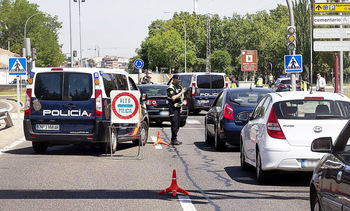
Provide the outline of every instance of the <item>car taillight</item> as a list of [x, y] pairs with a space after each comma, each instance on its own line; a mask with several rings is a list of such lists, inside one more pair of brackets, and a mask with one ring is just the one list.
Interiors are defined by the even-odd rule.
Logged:
[[63, 71], [63, 68], [51, 68], [51, 71]]
[[187, 106], [188, 103], [187, 100], [184, 100], [183, 103], [184, 106]]
[[101, 117], [103, 116], [102, 101], [102, 91], [100, 90], [95, 90], [95, 116], [97, 117]]
[[146, 105], [149, 106], [152, 104], [151, 100], [147, 100]]
[[270, 137], [278, 139], [286, 139], [284, 134], [278, 122], [277, 116], [276, 115], [275, 110], [272, 106], [272, 108], [270, 112], [269, 117], [267, 121], [267, 131]]
[[279, 88], [284, 88], [285, 87], [282, 83], [281, 85], [280, 83]]
[[195, 96], [196, 92], [195, 88], [196, 86], [196, 84], [194, 83], [192, 83], [192, 96]]
[[31, 114], [31, 110], [30, 112], [31, 107], [30, 104], [31, 106], [31, 101], [32, 89], [27, 89], [25, 99], [25, 116], [30, 116]]
[[152, 100], [152, 104], [153, 106], [157, 106], [157, 101], [156, 100]]
[[311, 100], [309, 99], [313, 100], [312, 99], [316, 100], [320, 99], [324, 99], [324, 97], [304, 97], [305, 100]]
[[230, 105], [226, 103], [224, 109], [224, 118], [229, 119], [234, 119], [234, 113], [233, 109]]

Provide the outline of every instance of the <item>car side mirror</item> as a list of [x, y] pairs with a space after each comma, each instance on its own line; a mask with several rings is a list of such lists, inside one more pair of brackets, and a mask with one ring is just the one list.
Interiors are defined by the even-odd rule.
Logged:
[[146, 102], [148, 99], [148, 97], [146, 93], [142, 93], [141, 98], [141, 102]]
[[322, 137], [314, 140], [311, 145], [311, 151], [314, 152], [327, 153], [331, 153], [333, 148], [332, 139], [331, 137]]

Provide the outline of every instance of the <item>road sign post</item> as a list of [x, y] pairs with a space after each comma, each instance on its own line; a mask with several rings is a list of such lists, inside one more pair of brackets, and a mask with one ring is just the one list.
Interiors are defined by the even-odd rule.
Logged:
[[17, 77], [17, 117], [18, 123], [20, 123], [20, 101], [19, 84], [21, 81], [19, 80], [21, 80], [19, 76], [22, 75], [26, 75], [27, 71], [27, 65], [26, 58], [9, 58], [9, 75], [16, 75]]
[[140, 81], [140, 74], [142, 73], [142, 69], [144, 66], [144, 61], [141, 59], [136, 59], [134, 62], [134, 66], [137, 70], [138, 68], [138, 84]]

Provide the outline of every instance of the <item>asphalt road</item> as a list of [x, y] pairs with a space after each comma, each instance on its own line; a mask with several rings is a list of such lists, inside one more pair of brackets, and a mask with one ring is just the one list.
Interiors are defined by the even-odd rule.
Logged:
[[136, 157], [138, 148], [127, 142], [118, 145], [118, 150], [112, 159], [109, 155], [101, 155], [88, 145], [72, 146], [57, 146], [49, 148], [46, 155], [34, 155], [30, 142], [22, 141], [16, 142], [17, 146], [5, 151], [0, 152], [0, 210], [191, 210], [182, 206], [192, 207], [188, 200], [181, 200], [170, 193], [159, 196], [158, 192], [170, 186], [172, 179], [172, 170], [176, 169], [178, 185], [189, 192], [189, 198], [196, 210], [310, 210], [308, 186], [311, 175], [285, 174], [272, 175], [270, 181], [264, 185], [260, 185], [255, 182], [253, 171], [243, 172], [239, 165], [239, 151], [232, 147], [218, 152], [204, 143], [204, 111], [196, 116], [190, 116], [185, 127], [180, 129], [179, 138], [183, 145], [174, 147], [170, 146], [154, 147], [151, 142], [155, 139], [159, 130], [163, 141], [170, 143], [170, 129], [169, 124], [163, 124], [161, 128], [154, 125], [150, 128], [148, 144], [144, 148], [144, 158]]

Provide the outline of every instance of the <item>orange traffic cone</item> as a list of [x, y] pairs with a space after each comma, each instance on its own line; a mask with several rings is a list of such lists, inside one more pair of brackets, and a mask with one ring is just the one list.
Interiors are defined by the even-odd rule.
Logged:
[[170, 187], [166, 189], [159, 192], [160, 195], [165, 193], [172, 192], [173, 196], [175, 197], [177, 193], [178, 192], [188, 195], [190, 194], [185, 190], [184, 190], [179, 187], [178, 188], [176, 175], [176, 171], [174, 168], [173, 173], [172, 182]]
[[158, 135], [157, 140], [153, 145], [154, 146], [158, 144], [169, 145], [168, 143], [162, 141], [160, 137], [160, 131], [158, 131]]

